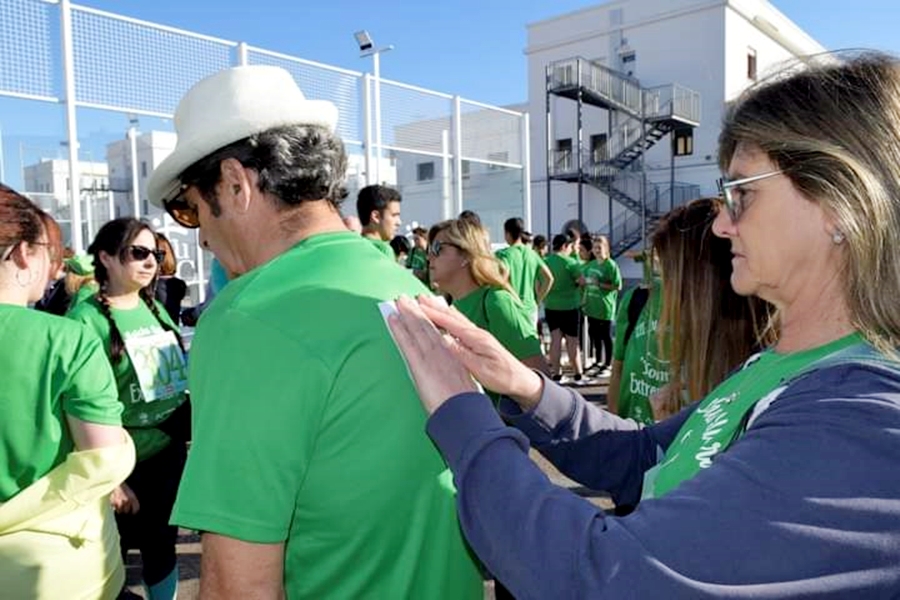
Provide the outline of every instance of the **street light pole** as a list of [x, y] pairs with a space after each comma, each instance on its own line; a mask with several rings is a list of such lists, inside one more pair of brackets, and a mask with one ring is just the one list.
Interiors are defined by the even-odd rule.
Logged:
[[375, 159], [374, 171], [376, 184], [382, 184], [380, 169], [382, 154], [381, 106], [380, 75], [380, 51], [376, 50], [372, 55], [373, 59], [374, 89], [374, 117], [375, 137], [374, 141]]
[[375, 162], [374, 169], [376, 185], [382, 183], [380, 169], [382, 161], [382, 139], [381, 116], [381, 98], [380, 53], [394, 49], [393, 45], [377, 48], [367, 30], [362, 30], [355, 33], [355, 37], [359, 46], [361, 57], [372, 56], [373, 60], [374, 95], [373, 104], [375, 136], [374, 134], [374, 144]]

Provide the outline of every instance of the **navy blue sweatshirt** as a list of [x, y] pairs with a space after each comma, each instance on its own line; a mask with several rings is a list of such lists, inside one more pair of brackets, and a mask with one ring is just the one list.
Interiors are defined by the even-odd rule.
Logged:
[[518, 430], [504, 426], [486, 395], [466, 394], [451, 398], [429, 418], [428, 432], [451, 466], [458, 491], [458, 510], [465, 535], [486, 566], [520, 599], [611, 598], [671, 599], [900, 598], [900, 376], [876, 368], [847, 364], [824, 369], [795, 382], [753, 420], [746, 433], [708, 467], [661, 498], [645, 501], [629, 517], [615, 518], [567, 490], [553, 485], [527, 456], [529, 441], [566, 474], [589, 488], [609, 491], [619, 503], [634, 503], [640, 496], [643, 472], [656, 463], [696, 405], [658, 424], [643, 429], [585, 402], [579, 394], [545, 380], [543, 397], [534, 411], [524, 414], [506, 398], [500, 408]]

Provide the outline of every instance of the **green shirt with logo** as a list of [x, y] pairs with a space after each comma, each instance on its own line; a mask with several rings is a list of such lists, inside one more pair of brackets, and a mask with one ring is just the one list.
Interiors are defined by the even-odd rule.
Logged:
[[609, 284], [620, 288], [622, 284], [622, 277], [617, 263], [610, 258], [603, 261], [599, 261], [595, 259], [583, 264], [582, 273], [585, 281], [583, 289], [583, 300], [582, 309], [586, 316], [601, 320], [614, 320], [616, 313], [616, 301], [618, 294], [618, 289], [603, 289], [598, 286], [602, 284]]
[[792, 353], [780, 354], [770, 350], [758, 354], [746, 361], [742, 369], [731, 376], [710, 392], [686, 421], [668, 449], [662, 462], [645, 474], [644, 497], [660, 497], [712, 464], [717, 454], [724, 451], [744, 431], [750, 411], [761, 401], [772, 400], [784, 390], [788, 381], [822, 359], [862, 341], [862, 335], [855, 333], [818, 347]]
[[287, 598], [483, 598], [482, 578], [460, 532], [450, 471], [425, 432], [426, 417], [411, 378], [378, 308], [379, 302], [428, 292], [411, 273], [366, 248], [370, 242], [349, 231], [314, 235], [228, 284], [203, 315], [192, 343], [190, 371], [193, 424], [192, 443], [171, 522], [253, 543], [284, 543], [284, 584]]
[[[134, 440], [138, 461], [148, 458], [166, 447], [171, 441], [168, 435], [156, 427], [165, 420], [185, 401], [188, 379], [186, 360], [174, 334], [161, 326], [158, 319], [144, 302], [140, 301], [136, 308], [126, 309], [110, 308], [110, 313], [125, 343], [125, 349], [120, 360], [112, 365], [117, 384], [119, 400], [124, 407], [122, 422]], [[111, 346], [111, 327], [96, 296], [72, 306], [67, 316], [88, 326], [99, 336], [108, 352]], [[163, 306], [154, 300], [159, 318], [171, 328], [175, 327]]]
[[2, 379], [0, 390], [0, 502], [5, 502], [61, 464], [75, 447], [65, 417], [69, 415], [87, 422], [108, 425], [121, 425], [122, 405], [118, 402], [114, 378], [104, 349], [96, 335], [83, 325], [61, 317], [15, 305], [0, 304], [0, 372]]
[[661, 305], [661, 283], [657, 280], [650, 290], [648, 299], [641, 312], [626, 346], [624, 338], [628, 325], [628, 306], [634, 292], [634, 288], [624, 294], [616, 316], [616, 336], [613, 353], [614, 360], [623, 362], [619, 391], [618, 414], [624, 418], [630, 418], [640, 423], [651, 424], [655, 421], [649, 398], [669, 381], [669, 361], [664, 359], [658, 343], [657, 331]]
[[578, 285], [578, 281], [581, 275], [580, 265], [570, 256], [555, 253], [547, 256], [545, 262], [554, 277], [554, 283], [546, 297], [544, 303], [546, 309], [560, 311], [577, 309], [580, 304], [580, 291]]

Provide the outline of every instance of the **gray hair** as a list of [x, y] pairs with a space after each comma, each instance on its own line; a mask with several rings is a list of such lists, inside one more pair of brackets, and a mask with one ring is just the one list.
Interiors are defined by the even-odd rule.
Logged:
[[776, 76], [746, 91], [728, 110], [720, 137], [719, 164], [725, 170], [741, 143], [760, 148], [806, 198], [821, 205], [846, 238], [840, 272], [853, 325], [881, 351], [890, 352], [900, 344], [900, 263], [895, 256], [900, 243], [900, 66], [898, 59], [882, 53], [867, 52], [852, 56], [828, 55], [812, 59], [805, 68]]
[[209, 205], [214, 216], [220, 216], [221, 210], [215, 188], [221, 177], [220, 162], [230, 158], [236, 159], [246, 168], [254, 169], [258, 174], [258, 187], [261, 192], [275, 196], [284, 208], [295, 207], [306, 201], [327, 200], [337, 207], [347, 195], [344, 183], [347, 166], [347, 157], [341, 138], [323, 126], [298, 124], [274, 128], [255, 134], [224, 147], [199, 160], [185, 170], [180, 177], [182, 184], [196, 186], [200, 194]]

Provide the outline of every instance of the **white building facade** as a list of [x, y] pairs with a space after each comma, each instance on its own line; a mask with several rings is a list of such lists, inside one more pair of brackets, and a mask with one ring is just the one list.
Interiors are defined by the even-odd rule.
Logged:
[[[422, 130], [438, 130], [442, 125], [445, 129], [433, 137], [441, 142], [435, 144], [430, 153], [395, 152], [398, 188], [402, 195], [402, 218], [406, 224], [415, 223], [426, 228], [442, 220], [454, 217], [463, 209], [472, 210], [479, 214], [483, 224], [490, 231], [492, 241], [503, 241], [502, 222], [511, 217], [527, 217], [523, 203], [523, 170], [512, 161], [519, 160], [516, 151], [521, 145], [523, 133], [519, 119], [497, 118], [497, 107], [487, 110], [472, 110], [463, 115], [469, 132], [458, 148], [459, 159], [458, 164], [454, 155], [452, 129], [441, 119], [415, 122], [397, 127], [393, 133], [398, 147], [409, 147]], [[457, 170], [460, 181], [460, 196], [456, 197], [453, 183]], [[521, 114], [522, 105], [503, 108], [513, 114]]]
[[[107, 145], [107, 161], [109, 165], [110, 186], [113, 191], [117, 217], [135, 215], [135, 199], [137, 199], [138, 214], [139, 218], [155, 218], [161, 215], [161, 210], [149, 204], [146, 194], [147, 180], [152, 172], [175, 148], [177, 137], [174, 132], [160, 131], [151, 131], [143, 133], [134, 132], [134, 144], [129, 133], [124, 138]], [[133, 193], [136, 187], [138, 194]]]
[[[24, 187], [23, 193], [31, 198], [44, 210], [56, 217], [62, 229], [64, 239], [69, 239], [71, 232], [70, 177], [68, 160], [43, 158], [39, 162], [23, 167]], [[108, 165], [104, 162], [79, 161], [79, 173], [78, 190], [83, 206], [83, 223], [82, 228], [85, 235], [95, 232], [98, 226], [108, 218], [110, 201]]]
[[[700, 188], [694, 190], [703, 196], [715, 194], [719, 169], [716, 162], [717, 138], [725, 104], [768, 73], [798, 56], [820, 53], [826, 50], [766, 0], [618, 0], [528, 25], [528, 111], [531, 117], [532, 201], [535, 231], [557, 233], [566, 222], [577, 217], [578, 183], [550, 181], [551, 221], [547, 222], [548, 176], [548, 146], [552, 165], [555, 152], [568, 147], [577, 152], [577, 102], [550, 94], [549, 99], [549, 138], [547, 125], [547, 66], [559, 61], [580, 57], [635, 78], [643, 89], [675, 83], [697, 92], [701, 103], [699, 123], [693, 134], [691, 153], [673, 158], [673, 145], [668, 134], [645, 152], [642, 171], [638, 162], [632, 169], [646, 174], [647, 195], [673, 193], [686, 183]], [[606, 232], [612, 211], [614, 224], [625, 209], [614, 202], [610, 212], [607, 194], [589, 185], [582, 185], [583, 220], [590, 230]], [[582, 152], [588, 155], [599, 153], [610, 132], [610, 112], [591, 105], [582, 111]]]

